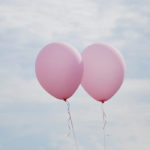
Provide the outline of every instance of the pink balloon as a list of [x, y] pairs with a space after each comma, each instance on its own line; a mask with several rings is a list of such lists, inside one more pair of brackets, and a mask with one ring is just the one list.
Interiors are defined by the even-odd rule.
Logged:
[[125, 64], [123, 58], [119, 52], [114, 48], [107, 44], [102, 44], [98, 43], [90, 46], [86, 48], [82, 54], [84, 69], [82, 81], [82, 85], [83, 87], [89, 94], [91, 96], [95, 99], [101, 102], [104, 102], [110, 99], [118, 90], [123, 82], [125, 70]]
[[72, 96], [73, 94], [76, 90], [81, 82], [82, 75], [83, 71], [83, 67], [82, 58], [79, 52], [74, 48], [70, 45], [63, 43], [51, 43], [53, 44], [49, 44], [42, 49], [38, 55], [38, 56], [36, 60], [35, 69], [37, 78], [42, 87], [49, 93], [55, 97], [59, 99], [65, 100]]

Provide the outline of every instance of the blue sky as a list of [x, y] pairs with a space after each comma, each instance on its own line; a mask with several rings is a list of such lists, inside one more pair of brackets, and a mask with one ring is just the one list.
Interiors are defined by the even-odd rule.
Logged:
[[[70, 43], [77, 48], [79, 52], [83, 52], [84, 48], [93, 43], [100, 42], [105, 42], [110, 44], [119, 49], [126, 61], [126, 76], [124, 84], [116, 95], [104, 105], [108, 118], [107, 132], [109, 135], [107, 138], [107, 150], [129, 150], [133, 149], [140, 150], [149, 150], [150, 127], [150, 103], [149, 99], [150, 95], [150, 52], [149, 48], [150, 30], [150, 0], [111, 0], [107, 1], [99, 0], [10, 0], [0, 0], [0, 68], [0, 146], [0, 150], [34, 150], [75, 150], [72, 137], [65, 137], [68, 132], [67, 123], [67, 113], [65, 103], [56, 99], [45, 92], [40, 86], [35, 78], [34, 65], [36, 57], [41, 48], [47, 44], [56, 41], [62, 41]], [[102, 119], [100, 106], [80, 87], [70, 99], [72, 115], [78, 140], [80, 145], [80, 150], [96, 150], [103, 149]]]

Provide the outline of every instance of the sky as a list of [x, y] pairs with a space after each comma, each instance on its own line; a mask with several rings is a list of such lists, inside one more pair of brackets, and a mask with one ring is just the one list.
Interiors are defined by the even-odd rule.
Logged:
[[[149, 150], [150, 128], [150, 53], [150, 0], [110, 0], [106, 1], [102, 0], [12, 0], [0, 0], [0, 94], [0, 150], [66, 150], [75, 150], [74, 142], [72, 136], [66, 136], [68, 132], [67, 119], [68, 119], [67, 108], [65, 103], [51, 96], [42, 89], [35, 76], [34, 66], [36, 57], [40, 50], [49, 43], [56, 42], [66, 42], [72, 44], [81, 54], [87, 46], [98, 42], [110, 44], [118, 49], [124, 57], [126, 64], [126, 71], [124, 83], [120, 89], [104, 106], [108, 121], [106, 129], [107, 134], [106, 143], [107, 150], [130, 150], [134, 149], [139, 150]], [[77, 138], [79, 143], [80, 150], [98, 150], [103, 149], [102, 114], [101, 109], [101, 104], [90, 97], [81, 86], [69, 100], [71, 107], [71, 111]]]

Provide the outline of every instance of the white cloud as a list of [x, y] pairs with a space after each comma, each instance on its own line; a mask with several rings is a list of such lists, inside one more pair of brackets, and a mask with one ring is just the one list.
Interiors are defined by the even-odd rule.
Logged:
[[51, 96], [45, 92], [44, 91], [38, 83], [38, 81], [34, 79], [35, 80], [25, 80], [18, 77], [19, 78], [15, 77], [7, 79], [3, 85], [2, 84], [0, 88], [1, 90], [1, 101], [6, 101], [11, 102], [16, 100], [29, 101], [43, 101], [45, 99], [49, 99], [49, 96], [51, 99]]
[[[112, 29], [116, 27], [116, 21], [124, 16], [125, 12], [129, 11], [126, 7], [120, 4], [116, 5], [112, 3], [108, 4], [109, 3], [97, 3], [93, 1], [88, 0], [67, 0], [63, 1], [63, 2], [59, 0], [55, 1], [50, 1], [46, 0], [42, 1], [36, 1], [16, 1], [16, 3], [9, 5], [4, 4], [0, 7], [2, 12], [1, 17], [4, 20], [0, 27], [7, 29], [11, 28], [20, 29], [24, 32], [27, 32], [34, 35], [43, 40], [47, 41], [51, 41], [59, 39], [62, 40], [66, 38], [64, 37], [74, 36], [85, 46], [93, 42], [101, 40], [112, 35]], [[29, 40], [28, 38], [21, 37], [22, 41]], [[62, 39], [59, 38], [62, 37]]]
[[[63, 2], [59, 0], [55, 1], [50, 0], [38, 1], [33, 0], [31, 1], [17, 1], [4, 3], [0, 6], [1, 12], [0, 16], [1, 20], [0, 24], [1, 44], [0, 42], [1, 59], [2, 61], [1, 66], [2, 70], [7, 70], [2, 74], [6, 75], [8, 69], [13, 71], [20, 70], [17, 72], [24, 73], [19, 75], [33, 76], [34, 61], [39, 50], [45, 45], [50, 42], [57, 41], [65, 41], [71, 43], [81, 51], [90, 44], [97, 42], [105, 42], [109, 43], [120, 50], [123, 53], [126, 60], [128, 69], [127, 72], [129, 77], [135, 77], [135, 74], [138, 74], [138, 77], [148, 77], [150, 73], [148, 70], [149, 62], [149, 53], [148, 49], [149, 45], [149, 41], [147, 35], [149, 28], [150, 21], [149, 16], [145, 15], [143, 11], [139, 8], [140, 4], [133, 6], [138, 8], [138, 10], [134, 9], [121, 0], [117, 1], [104, 2], [100, 1], [101, 2], [86, 0], [64, 0]], [[139, 73], [140, 69], [139, 65], [145, 65], [145, 74]], [[143, 8], [148, 6], [142, 4]], [[27, 65], [26, 69], [23, 68]]]
[[[17, 78], [12, 80], [8, 80], [7, 85], [5, 82], [5, 86], [1, 87], [1, 99], [1, 103], [5, 109], [5, 112], [1, 111], [1, 120], [3, 120], [0, 125], [2, 127], [12, 128], [17, 126], [20, 132], [15, 135], [19, 137], [23, 137], [29, 135], [41, 134], [42, 133], [46, 136], [50, 135], [49, 140], [53, 143], [52, 145], [58, 149], [65, 148], [69, 149], [70, 147], [74, 147], [73, 141], [67, 142], [67, 140], [62, 137], [67, 133], [67, 113], [65, 104], [61, 101], [57, 100], [44, 92], [35, 80], [25, 81]], [[144, 150], [148, 150], [149, 128], [149, 118], [150, 114], [149, 109], [149, 103], [147, 103], [149, 94], [150, 87], [149, 84], [150, 80], [138, 79], [127, 79], [117, 94], [109, 101], [104, 105], [108, 118], [108, 124], [106, 129], [108, 134], [110, 135], [107, 139], [107, 147], [110, 149], [114, 148], [118, 149], [122, 147], [122, 149], [126, 149], [131, 147], [135, 149], [140, 150], [142, 146]], [[83, 149], [91, 149], [91, 146], [96, 149], [102, 148], [103, 143], [102, 122], [102, 117], [101, 113], [100, 104], [93, 99], [84, 92], [81, 86], [74, 96], [70, 99], [72, 116], [77, 136], [81, 145], [82, 145]], [[5, 100], [11, 100], [11, 103], [5, 102]], [[13, 109], [7, 109], [7, 107], [13, 107]], [[19, 110], [18, 107], [22, 107]], [[84, 141], [90, 141], [87, 143]], [[4, 119], [6, 116], [7, 120]], [[16, 111], [14, 111], [16, 107]], [[19, 113], [17, 116], [17, 112]]]
[[[1, 75], [0, 96], [0, 130], [4, 133], [0, 137], [0, 148], [6, 150], [7, 145], [4, 143], [12, 141], [11, 148], [15, 145], [14, 143], [20, 144], [20, 142], [17, 143], [14, 139], [22, 140], [22, 138], [27, 139], [39, 137], [41, 141], [35, 140], [39, 145], [39, 149], [46, 149], [46, 144], [48, 148], [55, 149], [70, 149], [74, 148], [74, 144], [72, 140], [63, 138], [67, 131], [67, 118], [66, 107], [64, 103], [55, 99], [43, 90], [35, 78], [34, 67], [35, 58], [39, 50], [46, 44], [53, 41], [65, 41], [71, 43], [81, 51], [88, 45], [97, 42], [106, 42], [111, 44], [121, 50], [125, 57], [127, 65], [127, 77], [134, 77], [127, 79], [122, 87], [114, 97], [104, 105], [108, 118], [107, 132], [111, 135], [107, 139], [107, 145], [108, 149], [124, 150], [128, 149], [145, 150], [149, 150], [149, 126], [150, 122], [149, 117], [149, 93], [150, 89], [149, 70], [149, 35], [148, 37], [150, 20], [148, 15], [149, 11], [146, 1], [137, 1], [133, 3], [121, 0], [106, 2], [102, 1], [84, 0], [59, 0], [55, 1], [51, 0], [23, 0], [7, 1], [0, 1], [0, 27], [1, 41], [0, 46], [1, 56], [0, 71]], [[102, 123], [102, 117], [99, 103], [95, 101], [80, 87], [73, 97], [68, 100], [71, 102], [71, 110], [77, 136], [81, 145], [81, 149], [89, 150], [102, 148], [103, 142], [103, 137], [101, 129]], [[43, 147], [39, 144], [44, 143]]]

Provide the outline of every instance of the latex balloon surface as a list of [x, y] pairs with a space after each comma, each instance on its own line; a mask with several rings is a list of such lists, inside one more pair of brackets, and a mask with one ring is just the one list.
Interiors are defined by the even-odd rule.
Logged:
[[80, 54], [75, 48], [68, 44], [64, 43], [53, 43], [44, 47], [40, 52], [37, 57], [35, 67], [36, 75], [39, 82], [44, 89], [53, 96], [59, 99], [65, 100], [72, 96], [78, 87], [81, 82], [82, 75], [83, 71], [83, 66], [82, 59]]
[[88, 92], [90, 96], [91, 96], [95, 99], [101, 102], [104, 102], [110, 99], [118, 90], [123, 82], [125, 70], [125, 66], [123, 58], [119, 52], [119, 51], [107, 44], [102, 44], [98, 43], [90, 46], [85, 49], [82, 54], [84, 70], [83, 74], [82, 83], [83, 88]]

